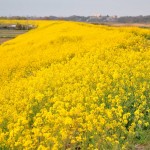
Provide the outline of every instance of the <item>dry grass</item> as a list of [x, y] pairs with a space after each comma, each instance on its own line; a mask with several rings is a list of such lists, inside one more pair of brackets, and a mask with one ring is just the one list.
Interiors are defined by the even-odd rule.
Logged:
[[149, 24], [139, 23], [105, 23], [112, 26], [118, 26], [116, 27], [123, 26], [129, 26], [140, 27], [144, 27], [142, 28], [146, 27], [144, 28], [150, 28], [150, 22]]

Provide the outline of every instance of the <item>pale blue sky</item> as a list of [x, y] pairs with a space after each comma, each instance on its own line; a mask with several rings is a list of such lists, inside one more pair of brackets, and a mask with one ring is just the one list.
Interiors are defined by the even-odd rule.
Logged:
[[0, 16], [9, 16], [18, 15], [23, 16], [21, 15], [28, 16], [26, 15], [33, 16], [31, 15], [40, 16], [48, 16], [52, 15], [59, 16], [82, 15], [86, 16], [91, 15], [99, 14], [106, 15], [113, 15], [124, 16], [129, 15], [127, 16], [146, 15], [150, 15], [150, 0], [0, 0]]

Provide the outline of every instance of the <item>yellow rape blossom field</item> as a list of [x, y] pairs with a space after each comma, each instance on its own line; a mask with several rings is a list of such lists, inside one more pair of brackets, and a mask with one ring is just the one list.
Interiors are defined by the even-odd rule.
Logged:
[[[36, 24], [38, 27], [12, 40], [6, 42], [0, 45], [0, 149], [24, 150], [109, 150], [124, 150], [129, 149], [136, 139], [142, 138], [140, 133], [144, 132], [147, 133], [150, 129], [150, 34], [150, 29], [142, 29], [135, 27], [112, 27], [82, 23], [59, 21], [31, 21], [31, 24]], [[2, 20], [0, 23], [15, 23], [15, 21]], [[22, 24], [26, 21], [18, 21]]]

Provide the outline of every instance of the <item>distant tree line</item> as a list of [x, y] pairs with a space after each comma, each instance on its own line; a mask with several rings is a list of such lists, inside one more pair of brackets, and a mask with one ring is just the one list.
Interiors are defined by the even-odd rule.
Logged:
[[118, 18], [117, 21], [121, 23], [150, 23], [150, 15], [148, 16], [139, 16], [135, 17], [127, 16]]
[[5, 20], [7, 19], [10, 20], [27, 20], [28, 17], [20, 16], [14, 16], [8, 17], [4, 16], [0, 16], [0, 20], [6, 19]]
[[[123, 23], [150, 23], [150, 15], [148, 16], [126, 16], [122, 17], [112, 16], [106, 15], [108, 16], [86, 16], [88, 17], [83, 16], [79, 16], [73, 15], [74, 16], [64, 17], [49, 16], [41, 17], [32, 16], [28, 17], [20, 16], [4, 17], [0, 17], [1, 21], [3, 19], [7, 19], [24, 20], [65, 20], [74, 21], [85, 22], [102, 23], [108, 22]], [[25, 28], [24, 26], [18, 25], [18, 28]]]

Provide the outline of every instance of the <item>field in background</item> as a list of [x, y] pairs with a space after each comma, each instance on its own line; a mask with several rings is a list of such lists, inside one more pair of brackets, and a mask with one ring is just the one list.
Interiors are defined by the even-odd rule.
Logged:
[[24, 33], [28, 31], [25, 30], [9, 30], [11, 29], [7, 30], [6, 29], [4, 30], [5, 29], [0, 29], [0, 44], [1, 44], [6, 41], [10, 40], [18, 36], [19, 35]]
[[[21, 34], [22, 34], [28, 31], [33, 28], [35, 28], [36, 23], [37, 25], [36, 21], [20, 20], [0, 20], [0, 44], [1, 44], [14, 38]], [[10, 28], [9, 30], [7, 26], [12, 26], [10, 25], [14, 26], [12, 25], [19, 25], [15, 28], [17, 29], [14, 29], [10, 27]], [[21, 24], [24, 27], [20, 27]], [[20, 29], [23, 28], [25, 29]], [[31, 26], [32, 24], [32, 28]]]
[[142, 23], [144, 24], [140, 23], [133, 23], [135, 24], [131, 23], [113, 23], [111, 24], [110, 22], [110, 25], [119, 26], [124, 26], [133, 27], [137, 27], [150, 28], [150, 24], [147, 23], [147, 24]]
[[[138, 149], [140, 148], [149, 149], [150, 136], [150, 66], [150, 30], [136, 27], [120, 27], [104, 26], [100, 25], [96, 26], [91, 24], [59, 21], [32, 21], [31, 23], [35, 24], [37, 28], [30, 31], [0, 45], [0, 127], [0, 149], [36, 149], [40, 150], [51, 149], [55, 150], [62, 149], [66, 150], [81, 149], [98, 150], [108, 149], [117, 150]], [[0, 21], [0, 23], [14, 23], [8, 21]], [[13, 22], [25, 23], [26, 22], [17, 20]], [[13, 35], [13, 33], [8, 33], [8, 35]]]
[[114, 27], [112, 26], [117, 27], [136, 27], [149, 29], [150, 27], [150, 23], [117, 23], [113, 22], [115, 23], [111, 22], [113, 23], [110, 22], [106, 23], [108, 22], [104, 23], [91, 23], [97, 25], [103, 25], [110, 26]]
[[150, 28], [150, 24], [140, 24], [136, 23], [132, 24], [128, 23], [127, 25], [127, 23], [125, 24], [121, 23], [123, 24], [119, 23], [121, 24], [113, 24], [116, 26], [125, 26], [132, 27], [130, 26], [136, 27], [149, 28]]

